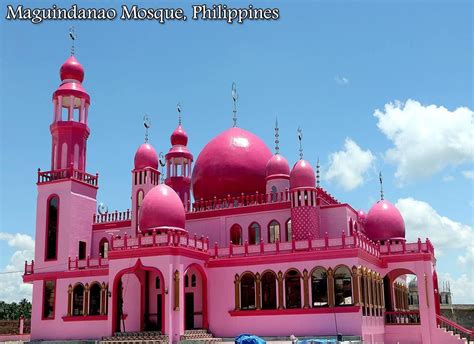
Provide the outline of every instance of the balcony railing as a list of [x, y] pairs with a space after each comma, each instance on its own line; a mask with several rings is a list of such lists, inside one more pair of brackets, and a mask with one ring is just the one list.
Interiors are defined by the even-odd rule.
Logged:
[[50, 171], [42, 171], [38, 168], [38, 173], [37, 184], [49, 183], [50, 182], [67, 179], [71, 179], [96, 187], [98, 186], [98, 174], [94, 175], [89, 174], [85, 172], [76, 169], [72, 168], [59, 169]]
[[88, 257], [85, 259], [78, 259], [78, 257], [73, 258], [69, 257], [68, 258], [68, 270], [90, 269], [105, 268], [109, 267], [108, 266], [108, 259], [99, 257], [100, 258], [92, 258]]
[[434, 254], [434, 248], [432, 244], [428, 238], [423, 243], [419, 237], [416, 243], [407, 243], [403, 241], [398, 243], [394, 243], [389, 241], [384, 245], [380, 245], [380, 253], [383, 255], [397, 254], [414, 253], [429, 253]]
[[111, 243], [110, 251], [135, 249], [148, 247], [167, 246], [173, 246], [184, 247], [201, 251], [207, 252], [209, 247], [209, 239], [202, 236], [199, 239], [196, 235], [192, 237], [187, 233], [171, 232], [171, 231], [164, 234], [157, 234], [155, 230], [151, 233], [146, 235], [139, 234], [135, 237], [131, 237], [126, 234], [122, 237], [113, 237]]
[[111, 223], [114, 222], [128, 221], [131, 220], [132, 214], [132, 212], [128, 209], [125, 211], [118, 212], [117, 210], [114, 212], [103, 214], [94, 214], [93, 217], [93, 224]]
[[420, 316], [419, 311], [404, 311], [388, 312], [389, 311], [385, 312], [385, 323], [389, 325], [419, 325], [420, 323]]

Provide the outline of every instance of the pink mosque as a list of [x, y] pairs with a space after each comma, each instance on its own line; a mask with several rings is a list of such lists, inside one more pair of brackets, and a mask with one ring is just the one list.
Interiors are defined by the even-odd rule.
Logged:
[[[61, 84], [53, 94], [51, 167], [48, 171], [38, 170], [35, 260], [25, 263], [24, 282], [33, 284], [33, 305], [31, 323], [31, 340], [99, 339], [104, 343], [148, 338], [163, 344], [201, 338], [211, 342], [249, 332], [264, 337], [354, 336], [366, 343], [465, 343], [459, 336], [443, 329], [448, 322], [440, 314], [435, 249], [428, 239], [410, 243], [405, 241], [405, 224], [400, 212], [383, 197], [366, 213], [337, 200], [319, 185], [319, 167], [316, 173], [303, 156], [291, 168], [288, 162], [278, 151], [278, 127], [275, 128], [276, 150], [275, 155], [259, 137], [234, 125], [211, 139], [195, 159], [187, 147], [188, 137], [180, 121], [170, 138], [171, 147], [166, 155], [166, 178], [159, 170], [160, 160], [154, 148], [147, 141], [137, 148], [131, 173], [131, 210], [110, 212], [100, 206], [97, 214], [98, 175], [86, 173], [86, 145], [89, 134], [88, 119], [91, 100], [83, 85], [84, 69], [72, 54], [60, 68]], [[407, 274], [416, 276], [418, 283], [418, 305], [409, 304]]]

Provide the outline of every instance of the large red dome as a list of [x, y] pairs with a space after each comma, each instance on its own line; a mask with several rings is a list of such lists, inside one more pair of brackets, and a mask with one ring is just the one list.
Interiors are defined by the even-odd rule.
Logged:
[[193, 195], [196, 200], [228, 197], [226, 195], [236, 196], [243, 194], [253, 194], [257, 191], [261, 193], [265, 193], [266, 187], [265, 176], [266, 178], [266, 164], [272, 156], [272, 153], [262, 140], [255, 135], [245, 130], [234, 127], [223, 132], [208, 142], [197, 158], [193, 171], [192, 178]]
[[405, 239], [405, 224], [402, 216], [397, 208], [392, 204], [386, 200], [380, 200], [371, 208], [367, 214], [364, 226], [366, 234], [370, 239], [375, 241], [379, 240], [398, 239]]

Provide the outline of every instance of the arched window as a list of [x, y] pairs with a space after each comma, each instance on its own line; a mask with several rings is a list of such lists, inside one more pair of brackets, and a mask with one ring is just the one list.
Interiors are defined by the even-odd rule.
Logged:
[[72, 315], [75, 316], [83, 315], [84, 313], [84, 286], [80, 283], [74, 287], [73, 292], [73, 310]]
[[[140, 212], [141, 205], [144, 197], [144, 192], [143, 190], [139, 190], [137, 194], [136, 212], [136, 216], [137, 220], [136, 227], [138, 230], [138, 220]], [[140, 175], [141, 177], [141, 174]]]
[[237, 245], [241, 245], [242, 243], [242, 229], [240, 225], [236, 224], [235, 224], [231, 227], [230, 232], [230, 237], [232, 244]]
[[277, 200], [277, 189], [275, 185], [274, 184], [271, 188], [271, 198], [272, 202], [276, 202]]
[[353, 304], [352, 293], [352, 282], [350, 270], [345, 266], [341, 266], [335, 270], [334, 275], [334, 281], [335, 303], [336, 306], [343, 305], [349, 305]]
[[276, 275], [273, 271], [268, 271], [263, 274], [261, 278], [262, 298], [262, 309], [276, 309], [277, 307], [276, 279]]
[[268, 228], [268, 236], [269, 234], [268, 241], [269, 243], [273, 243], [277, 241], [275, 240], [280, 240], [280, 225], [277, 220], [273, 220], [269, 223]]
[[191, 287], [196, 287], [196, 275], [194, 274], [192, 274], [191, 279]]
[[323, 268], [318, 268], [313, 271], [311, 277], [311, 281], [312, 303], [313, 307], [328, 306], [328, 300], [327, 275], [327, 271]]
[[292, 269], [285, 274], [285, 290], [286, 298], [285, 302], [286, 308], [301, 308], [301, 276], [298, 270]]
[[241, 304], [240, 309], [245, 310], [252, 309], [256, 309], [255, 286], [255, 278], [253, 274], [249, 273], [245, 273], [241, 278], [240, 288]]
[[260, 235], [261, 231], [260, 226], [258, 223], [254, 222], [249, 226], [249, 232], [248, 236], [249, 244], [252, 245], [258, 244], [260, 241]]
[[286, 223], [286, 241], [292, 241], [292, 223], [291, 219], [288, 219]]
[[186, 273], [185, 278], [184, 282], [185, 280], [185, 287], [189, 287], [189, 277]]
[[90, 297], [89, 306], [89, 315], [100, 315], [101, 305], [101, 288], [99, 284], [97, 283], [93, 283], [89, 290], [89, 299]]
[[59, 204], [59, 199], [57, 196], [53, 196], [48, 200], [47, 211], [47, 226], [46, 249], [46, 260], [53, 260], [57, 259], [58, 228]]
[[100, 257], [104, 258], [108, 258], [109, 243], [107, 237], [106, 239], [105, 237], [101, 239], [99, 246], [99, 251]]

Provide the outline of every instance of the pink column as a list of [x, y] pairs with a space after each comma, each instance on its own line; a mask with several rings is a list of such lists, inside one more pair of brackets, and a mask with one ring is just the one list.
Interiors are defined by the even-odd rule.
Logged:
[[74, 96], [69, 96], [69, 100], [70, 102], [68, 112], [68, 121], [73, 121], [74, 102]]
[[57, 108], [57, 112], [56, 117], [57, 115], [57, 121], [61, 121], [62, 119], [62, 96], [58, 96], [57, 104], [58, 104]]
[[79, 119], [80, 123], [85, 123], [85, 108], [84, 110], [85, 104], [85, 100], [83, 99], [80, 100], [80, 104]]

